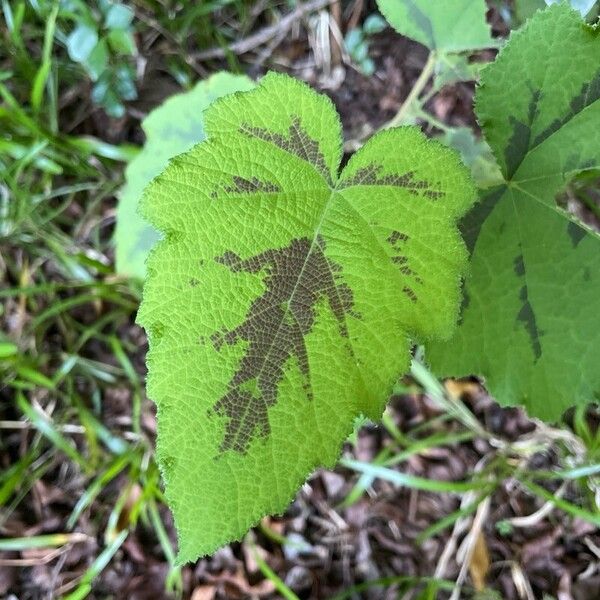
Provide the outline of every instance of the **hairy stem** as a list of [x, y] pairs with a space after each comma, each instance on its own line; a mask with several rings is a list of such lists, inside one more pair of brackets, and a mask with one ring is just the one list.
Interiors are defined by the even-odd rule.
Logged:
[[383, 128], [388, 128], [398, 126], [403, 122], [413, 104], [419, 97], [422, 92], [429, 81], [434, 69], [436, 61], [436, 53], [432, 51], [429, 55], [426, 63], [419, 77], [415, 83], [408, 96], [397, 113]]

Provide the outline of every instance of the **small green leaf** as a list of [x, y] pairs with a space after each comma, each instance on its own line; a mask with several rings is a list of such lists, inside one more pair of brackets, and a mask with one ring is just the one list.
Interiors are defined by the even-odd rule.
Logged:
[[137, 98], [137, 91], [134, 80], [135, 76], [135, 70], [129, 65], [123, 64], [116, 67], [113, 73], [114, 89], [120, 99], [131, 101]]
[[108, 89], [105, 95], [100, 103], [103, 107], [108, 115], [114, 118], [122, 118], [125, 114], [125, 107], [117, 95], [112, 89]]
[[18, 348], [15, 344], [8, 342], [0, 342], [0, 359], [5, 359], [14, 356], [18, 353]]
[[96, 30], [92, 27], [82, 23], [76, 26], [74, 30], [69, 35], [66, 42], [68, 54], [71, 59], [76, 62], [84, 62], [90, 55], [98, 42], [98, 35]]
[[112, 4], [108, 9], [105, 16], [105, 22], [104, 24], [107, 29], [116, 30], [128, 28], [134, 17], [134, 11], [123, 4]]
[[363, 74], [367, 75], [371, 75], [375, 72], [376, 68], [375, 62], [369, 57], [365, 57], [360, 63], [360, 69]]
[[486, 19], [486, 7], [485, 0], [377, 0], [379, 8], [390, 24], [400, 33], [423, 44], [431, 50], [443, 52], [459, 52], [486, 48], [494, 45]]
[[366, 36], [367, 35], [373, 35], [382, 32], [386, 28], [387, 24], [385, 20], [381, 15], [375, 13], [368, 16], [365, 20], [362, 28]]
[[143, 220], [137, 211], [137, 204], [145, 186], [164, 169], [170, 158], [187, 150], [205, 138], [202, 112], [217, 98], [238, 91], [251, 89], [254, 85], [248, 77], [219, 72], [207, 80], [199, 82], [191, 91], [173, 96], [147, 116], [141, 124], [147, 138], [144, 148], [126, 169], [126, 184], [121, 193], [118, 209], [115, 238], [116, 242], [116, 265], [118, 273], [142, 279], [145, 274], [145, 261], [150, 249], [158, 239], [158, 233]]
[[460, 327], [450, 343], [429, 345], [428, 357], [439, 374], [463, 375], [475, 373], [484, 376], [492, 393], [503, 404], [523, 404], [533, 416], [556, 420], [568, 406], [600, 400], [600, 269], [600, 236], [557, 207], [555, 198], [575, 174], [600, 167], [600, 148], [596, 134], [600, 120], [600, 38], [597, 30], [585, 24], [578, 14], [562, 3], [535, 14], [523, 29], [513, 35], [494, 63], [484, 70], [476, 102], [478, 119], [502, 170], [503, 184], [482, 192], [480, 204], [463, 221], [462, 228], [472, 255], [472, 269], [465, 286], [465, 300]]
[[363, 32], [359, 29], [355, 28], [348, 31], [344, 39], [345, 46], [347, 51], [352, 55], [360, 45], [364, 43], [364, 39]]
[[367, 42], [363, 42], [356, 46], [353, 53], [353, 59], [360, 63], [368, 57], [368, 50], [369, 48]]
[[117, 29], [114, 29], [108, 32], [107, 37], [108, 42], [113, 51], [119, 54], [129, 56], [135, 54], [137, 50], [133, 34], [129, 31]]
[[92, 81], [97, 81], [100, 76], [106, 69], [108, 62], [108, 51], [106, 41], [101, 39], [84, 62], [84, 64]]
[[281, 512], [314, 467], [334, 464], [358, 414], [378, 420], [398, 377], [409, 368], [411, 338], [449, 337], [454, 326], [460, 297], [460, 278], [466, 267], [466, 252], [455, 223], [475, 199], [469, 174], [454, 152], [428, 139], [416, 128], [389, 129], [373, 137], [340, 172], [342, 137], [340, 120], [330, 100], [288, 76], [269, 73], [255, 90], [228, 96], [214, 103], [204, 114], [208, 140], [177, 158], [145, 189], [141, 211], [164, 236], [150, 256], [140, 319], [150, 338], [148, 394], [158, 405], [158, 456], [179, 534], [179, 562], [192, 560], [241, 535], [265, 514]]
[[91, 97], [94, 103], [101, 104], [106, 96], [109, 90], [110, 84], [110, 73], [106, 71], [101, 74], [101, 75], [95, 84], [92, 88]]

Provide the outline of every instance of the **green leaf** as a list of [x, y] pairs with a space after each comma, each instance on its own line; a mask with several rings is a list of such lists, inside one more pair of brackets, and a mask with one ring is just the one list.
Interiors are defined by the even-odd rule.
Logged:
[[582, 22], [579, 14], [562, 4], [537, 13], [521, 31], [514, 34], [495, 62], [484, 71], [476, 102], [479, 121], [502, 170], [504, 184], [482, 192], [480, 202], [461, 224], [472, 255], [471, 274], [465, 285], [465, 305], [457, 335], [447, 344], [431, 344], [428, 356], [438, 373], [456, 375], [481, 374], [501, 404], [524, 404], [532, 415], [553, 420], [574, 403], [581, 404], [600, 399], [600, 313], [598, 306], [600, 295], [600, 237], [557, 206], [555, 199], [575, 173], [600, 167], [600, 148], [596, 133], [600, 119], [600, 40], [598, 31]]
[[96, 45], [84, 63], [86, 69], [92, 81], [97, 81], [106, 68], [108, 63], [108, 48], [105, 40], [101, 39]]
[[419, 42], [432, 50], [443, 52], [459, 52], [486, 48], [494, 45], [486, 19], [486, 9], [485, 0], [377, 0], [379, 9], [393, 27], [401, 34]]
[[116, 239], [116, 268], [119, 273], [128, 276], [143, 278], [145, 274], [145, 261], [150, 249], [158, 239], [158, 233], [137, 213], [137, 206], [143, 190], [150, 181], [163, 170], [171, 158], [190, 149], [194, 145], [204, 139], [203, 112], [216, 98], [238, 91], [251, 89], [254, 85], [248, 77], [233, 75], [223, 72], [214, 75], [207, 80], [199, 82], [192, 90], [171, 97], [146, 117], [141, 125], [147, 138], [144, 148], [128, 166], [126, 170], [126, 184], [121, 192], [117, 215]]
[[117, 30], [121, 29], [122, 30], [128, 28], [132, 21], [134, 16], [134, 11], [123, 4], [113, 4], [108, 9], [105, 16], [105, 22], [104, 24], [107, 29]]
[[158, 406], [158, 455], [179, 534], [179, 562], [191, 560], [237, 538], [267, 513], [281, 512], [310, 472], [319, 465], [333, 465], [357, 415], [378, 419], [396, 380], [410, 366], [410, 337], [422, 339], [451, 335], [458, 310], [460, 278], [466, 264], [466, 250], [454, 223], [474, 201], [474, 188], [456, 154], [413, 128], [390, 129], [375, 136], [339, 171], [342, 154], [342, 127], [331, 101], [290, 77], [271, 73], [253, 91], [232, 95], [215, 102], [204, 114], [208, 140], [177, 158], [146, 188], [141, 211], [164, 236], [148, 259], [148, 273], [139, 318], [150, 339], [148, 393]]
[[378, 14], [374, 13], [369, 15], [365, 20], [362, 28], [366, 36], [367, 35], [374, 35], [383, 31], [387, 26], [387, 22]]
[[108, 32], [106, 37], [110, 46], [115, 53], [123, 55], [134, 55], [137, 49], [132, 32], [118, 29], [114, 29]]
[[82, 23], [78, 25], [68, 36], [66, 42], [67, 49], [70, 59], [76, 62], [84, 62], [90, 55], [98, 42], [98, 36], [97, 32], [94, 28]]
[[133, 100], [137, 98], [137, 91], [134, 80], [135, 76], [135, 70], [129, 64], [121, 64], [116, 67], [112, 73], [113, 77], [114, 89], [120, 99], [127, 100]]

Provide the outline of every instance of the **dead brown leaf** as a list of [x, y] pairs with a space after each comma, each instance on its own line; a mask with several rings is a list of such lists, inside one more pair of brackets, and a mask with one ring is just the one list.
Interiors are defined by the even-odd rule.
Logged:
[[473, 585], [478, 592], [480, 592], [484, 590], [486, 586], [486, 579], [490, 566], [490, 559], [487, 544], [484, 536], [482, 532], [480, 532], [477, 538], [470, 562], [469, 567], [470, 574]]

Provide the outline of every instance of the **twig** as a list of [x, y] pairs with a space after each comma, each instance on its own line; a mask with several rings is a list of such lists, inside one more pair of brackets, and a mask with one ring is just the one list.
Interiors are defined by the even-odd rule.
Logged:
[[347, 27], [348, 31], [357, 27], [361, 17], [364, 7], [364, 0], [355, 0], [354, 4], [352, 8], [351, 16], [348, 22]]
[[[340, 65], [342, 61], [343, 43], [341, 45], [334, 34], [333, 29], [330, 24], [331, 30], [330, 34], [331, 56], [331, 62], [334, 67]], [[340, 0], [334, 0], [331, 7], [332, 24], [334, 23], [337, 30], [342, 31], [342, 9]]]
[[227, 50], [221, 47], [216, 47], [203, 51], [190, 54], [191, 59], [200, 61], [205, 60], [226, 57], [228, 51], [237, 55], [239, 55], [249, 52], [266, 43], [274, 37], [282, 34], [280, 33], [289, 31], [295, 22], [303, 17], [307, 14], [322, 9], [336, 0], [312, 0], [306, 3], [298, 5], [296, 9], [282, 18], [279, 22], [273, 25], [265, 27], [254, 34], [244, 39], [238, 41], [230, 45]]

